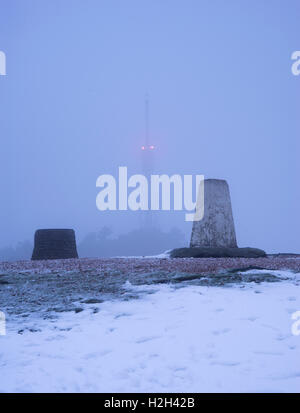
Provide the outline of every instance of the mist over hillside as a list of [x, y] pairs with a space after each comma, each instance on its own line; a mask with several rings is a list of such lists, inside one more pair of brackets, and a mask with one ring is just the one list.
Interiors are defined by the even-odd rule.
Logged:
[[[175, 227], [169, 231], [165, 232], [156, 227], [136, 229], [127, 233], [115, 235], [110, 227], [105, 226], [97, 231], [88, 233], [78, 244], [78, 253], [80, 258], [91, 257], [131, 256], [155, 255], [179, 246], [183, 247], [186, 246], [188, 241], [181, 230]], [[33, 243], [28, 240], [16, 244], [16, 246], [8, 246], [0, 249], [0, 261], [9, 261], [26, 260], [31, 258], [33, 247]]]

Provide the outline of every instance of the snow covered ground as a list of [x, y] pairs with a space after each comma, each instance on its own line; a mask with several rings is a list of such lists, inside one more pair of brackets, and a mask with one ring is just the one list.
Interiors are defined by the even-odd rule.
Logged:
[[[124, 300], [118, 298], [98, 303], [80, 305], [85, 309], [80, 312], [64, 312], [53, 318], [43, 319], [37, 311], [30, 316], [7, 319], [6, 336], [0, 336], [0, 392], [300, 392], [300, 337], [292, 334], [292, 314], [300, 309], [300, 274], [286, 271], [267, 271], [278, 277], [288, 278], [278, 282], [240, 283], [216, 286], [166, 284], [134, 285], [127, 281], [123, 287], [129, 293], [134, 292], [139, 298]], [[263, 269], [250, 272], [263, 273]]]

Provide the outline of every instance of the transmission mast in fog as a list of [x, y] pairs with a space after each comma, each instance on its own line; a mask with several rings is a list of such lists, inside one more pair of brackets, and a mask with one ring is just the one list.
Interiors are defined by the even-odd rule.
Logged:
[[[154, 160], [155, 146], [151, 143], [149, 133], [149, 98], [146, 94], [145, 103], [145, 139], [144, 143], [141, 147], [142, 166], [144, 177], [145, 175], [147, 179], [150, 186], [151, 176], [153, 174]], [[149, 228], [153, 227], [153, 215], [151, 210], [147, 210], [149, 211], [144, 211], [143, 216], [142, 224], [144, 228]], [[149, 200], [149, 207], [150, 205], [150, 197]]]

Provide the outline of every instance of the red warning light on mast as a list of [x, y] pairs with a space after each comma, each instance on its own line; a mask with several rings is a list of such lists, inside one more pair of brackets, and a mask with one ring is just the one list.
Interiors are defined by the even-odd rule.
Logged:
[[143, 145], [142, 147], [141, 145], [141, 150], [144, 150], [142, 151], [149, 149], [150, 150], [154, 150], [155, 148], [155, 146], [153, 145], [147, 146]]

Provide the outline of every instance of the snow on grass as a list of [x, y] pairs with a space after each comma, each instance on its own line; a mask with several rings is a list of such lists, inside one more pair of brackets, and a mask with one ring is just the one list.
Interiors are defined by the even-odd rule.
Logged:
[[[299, 283], [289, 280], [275, 283], [262, 283], [238, 284], [228, 287], [189, 286], [180, 288], [169, 285], [143, 285], [135, 286], [127, 282], [124, 287], [129, 291], [138, 291], [142, 294], [140, 299], [125, 301], [114, 300], [95, 305], [85, 305], [85, 310], [77, 314], [64, 312], [57, 320], [42, 320], [38, 316], [20, 321], [7, 322], [7, 336], [0, 336], [0, 392], [300, 392], [300, 337], [291, 334], [291, 314], [300, 309]], [[295, 274], [281, 272], [280, 276], [293, 279]]]
[[163, 259], [170, 258], [170, 252], [173, 250], [167, 250], [164, 252], [159, 254], [146, 256], [147, 255], [141, 256], [117, 256], [113, 258], [130, 259], [155, 259], [155, 258], [159, 259]]

